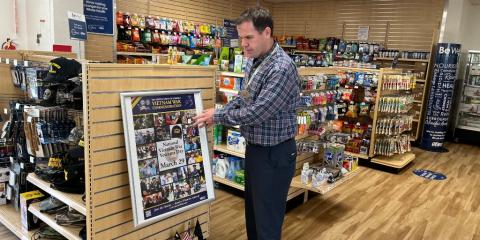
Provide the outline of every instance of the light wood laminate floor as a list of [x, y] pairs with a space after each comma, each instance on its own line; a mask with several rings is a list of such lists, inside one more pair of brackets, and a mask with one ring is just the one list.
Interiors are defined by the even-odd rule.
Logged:
[[[398, 175], [365, 168], [348, 183], [323, 196], [318, 195], [310, 199], [306, 204], [298, 206], [289, 211], [286, 216], [283, 231], [283, 240], [312, 239], [333, 240], [342, 239], [394, 240], [399, 239], [443, 239], [447, 240], [480, 239], [480, 147], [460, 144], [449, 144], [450, 153], [432, 153], [416, 149], [417, 158], [412, 166], [406, 171]], [[231, 194], [221, 190], [216, 190], [217, 199], [212, 206], [210, 240], [229, 240], [246, 239], [243, 198]], [[428, 169], [446, 174], [448, 178], [443, 181], [426, 180], [412, 174], [412, 170], [420, 168]], [[0, 240], [18, 239], [0, 224]]]
[[[409, 169], [397, 175], [376, 170], [365, 168], [353, 179], [324, 196], [316, 195], [305, 204], [288, 211], [283, 228], [282, 239], [290, 240], [305, 239], [350, 239], [386, 240], [403, 239], [446, 239], [450, 240], [465, 239], [480, 239], [480, 147], [460, 144], [448, 144], [449, 153], [433, 153], [415, 149], [416, 159]], [[216, 190], [217, 199], [212, 206], [211, 221], [211, 239], [215, 240], [246, 239], [243, 198], [231, 194], [221, 190]], [[436, 171], [447, 175], [447, 179], [442, 181], [427, 180], [414, 175], [411, 171], [421, 168]]]

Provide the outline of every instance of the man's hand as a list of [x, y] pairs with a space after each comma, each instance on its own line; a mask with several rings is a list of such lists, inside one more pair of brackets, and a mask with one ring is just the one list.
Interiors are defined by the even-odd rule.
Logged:
[[192, 119], [196, 122], [194, 122], [193, 126], [198, 126], [199, 128], [204, 127], [205, 127], [210, 124], [213, 124], [213, 118], [215, 110], [214, 108], [210, 108], [210, 109], [205, 110], [200, 114], [199, 114]]

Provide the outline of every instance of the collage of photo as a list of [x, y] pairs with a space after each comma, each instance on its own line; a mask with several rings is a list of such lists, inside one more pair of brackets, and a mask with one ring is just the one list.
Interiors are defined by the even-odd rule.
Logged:
[[[198, 128], [190, 125], [194, 122], [192, 119], [196, 114], [195, 110], [182, 110], [170, 112], [154, 113], [134, 115], [134, 127], [139, 174], [141, 180], [140, 184], [143, 201], [144, 210], [146, 211], [151, 208], [196, 194], [201, 192], [206, 191], [206, 185], [200, 136]], [[162, 156], [161, 153], [169, 153], [161, 150], [160, 146], [170, 146], [179, 141], [184, 151], [173, 151], [184, 155], [174, 155]], [[162, 167], [165, 161], [172, 162], [173, 168]], [[178, 165], [173, 165], [179, 163], [178, 159], [183, 158], [186, 160]]]

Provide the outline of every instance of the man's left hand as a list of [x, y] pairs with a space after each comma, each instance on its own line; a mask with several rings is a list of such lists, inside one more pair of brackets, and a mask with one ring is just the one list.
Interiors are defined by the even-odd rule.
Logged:
[[204, 110], [201, 114], [199, 114], [192, 119], [196, 122], [194, 122], [193, 126], [198, 126], [199, 128], [204, 127], [205, 127], [210, 124], [213, 124], [213, 118], [215, 110], [214, 108]]

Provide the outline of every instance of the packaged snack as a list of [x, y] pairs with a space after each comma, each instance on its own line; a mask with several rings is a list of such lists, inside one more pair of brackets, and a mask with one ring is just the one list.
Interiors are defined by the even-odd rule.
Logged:
[[132, 41], [137, 42], [141, 41], [140, 40], [140, 33], [138, 28], [134, 28], [132, 31]]
[[167, 20], [165, 18], [161, 18], [159, 21], [160, 25], [160, 29], [165, 30], [167, 30]]
[[369, 116], [369, 104], [364, 102], [360, 103], [359, 104], [359, 116]]
[[119, 11], [117, 11], [116, 16], [116, 24], [119, 25], [123, 25], [124, 23], [124, 16], [123, 12]]
[[141, 28], [145, 28], [146, 24], [145, 23], [145, 17], [142, 15], [138, 17], [138, 26]]
[[133, 16], [131, 18], [131, 25], [135, 27], [139, 26], [139, 16], [137, 14], [133, 14]]
[[154, 18], [154, 28], [158, 30], [161, 29], [160, 20], [160, 19], [158, 16]]
[[155, 27], [154, 18], [150, 17], [152, 16], [147, 16], [146, 19], [146, 27], [152, 29], [156, 28]]
[[160, 35], [158, 31], [159, 30], [154, 30], [152, 34], [152, 42], [155, 43], [160, 43]]

